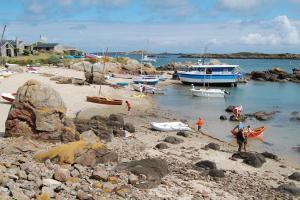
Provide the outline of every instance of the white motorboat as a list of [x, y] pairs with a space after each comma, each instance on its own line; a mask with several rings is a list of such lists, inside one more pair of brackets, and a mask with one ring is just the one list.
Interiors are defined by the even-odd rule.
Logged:
[[149, 62], [147, 63], [152, 62], [156, 62], [156, 58], [155, 57], [151, 57], [146, 55], [144, 56], [143, 57], [141, 61], [144, 62]]
[[154, 93], [156, 92], [154, 91], [158, 90], [154, 87], [149, 85], [139, 84], [134, 84], [132, 85], [134, 90], [139, 92]]
[[226, 94], [228, 94], [230, 93], [222, 89], [218, 89], [202, 88], [196, 89], [193, 84], [192, 87], [191, 91], [193, 96], [202, 97], [219, 97], [224, 98]]
[[152, 122], [150, 123], [151, 129], [161, 131], [167, 132], [170, 131], [191, 131], [191, 129], [188, 125], [181, 122], [164, 122], [162, 123]]

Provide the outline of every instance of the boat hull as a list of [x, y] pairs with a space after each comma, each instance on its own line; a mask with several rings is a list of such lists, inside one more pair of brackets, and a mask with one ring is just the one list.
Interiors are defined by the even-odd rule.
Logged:
[[143, 92], [150, 93], [154, 93], [156, 90], [156, 88], [148, 85], [138, 84], [134, 84], [132, 85], [134, 90], [140, 92], [140, 86], [145, 87], [145, 91]]
[[225, 96], [225, 92], [224, 90], [216, 89], [191, 89], [192, 95], [198, 97], [209, 97], [224, 98]]
[[2, 98], [10, 103], [14, 103], [13, 102], [15, 99], [16, 93], [2, 93], [1, 96]]
[[160, 123], [152, 122], [150, 123], [151, 129], [153, 129], [154, 130], [167, 132], [172, 131], [189, 131], [192, 129], [187, 125], [181, 122], [168, 122]]
[[184, 83], [185, 84], [193, 84], [198, 85], [202, 84], [219, 85], [229, 85], [236, 84], [237, 82], [237, 75], [234, 74], [222, 75], [215, 74], [211, 75], [207, 75], [192, 73], [188, 72], [184, 72], [182, 73], [178, 73], [178, 74], [180, 81]]
[[[264, 127], [257, 127], [259, 128], [254, 128], [251, 133], [248, 133], [247, 138], [257, 138], [263, 135], [264, 132], [266, 128]], [[237, 133], [235, 130], [232, 130], [231, 133], [234, 134], [232, 135], [236, 137]]]
[[121, 100], [113, 99], [109, 99], [101, 97], [91, 96], [87, 96], [87, 101], [89, 102], [101, 104], [116, 105], [122, 105], [123, 101]]
[[151, 78], [144, 76], [142, 77], [138, 77], [133, 79], [133, 83], [135, 84], [139, 84], [152, 85], [156, 85], [159, 81], [159, 79], [157, 78], [152, 78], [151, 76]]

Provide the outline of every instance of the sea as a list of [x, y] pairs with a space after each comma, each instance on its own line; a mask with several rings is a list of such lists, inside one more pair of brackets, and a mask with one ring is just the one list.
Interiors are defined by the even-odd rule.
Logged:
[[[291, 118], [293, 112], [299, 112], [300, 117], [300, 84], [292, 83], [284, 83], [264, 82], [250, 81], [245, 84], [237, 84], [239, 86], [225, 89], [230, 91], [230, 95], [225, 98], [213, 98], [193, 97], [189, 90], [191, 86], [183, 85], [174, 85], [166, 87], [164, 95], [158, 95], [153, 98], [162, 110], [173, 113], [181, 119], [187, 120], [193, 124], [195, 124], [198, 117], [204, 118], [204, 131], [215, 137], [230, 143], [234, 144], [235, 141], [230, 132], [237, 123], [228, 121], [223, 121], [219, 120], [220, 115], [230, 116], [230, 114], [225, 112], [225, 108], [230, 105], [243, 105], [243, 114], [259, 111], [277, 111], [273, 118], [267, 121], [259, 121], [255, 119], [247, 119], [244, 124], [253, 127], [265, 126], [266, 130], [261, 139], [255, 139], [249, 140], [249, 149], [262, 152], [267, 151], [289, 159], [300, 165], [300, 152], [295, 151], [294, 147], [300, 147], [300, 122], [292, 121]], [[300, 68], [300, 60], [261, 59], [218, 59], [222, 62], [229, 64], [235, 64], [239, 65], [242, 72], [261, 71], [279, 67], [292, 74], [292, 68]], [[156, 67], [169, 63], [190, 61], [197, 62], [197, 58], [181, 58], [177, 55], [159, 55], [155, 64]], [[126, 55], [126, 56], [140, 60], [141, 55]], [[123, 56], [125, 55], [114, 55], [117, 56]]]

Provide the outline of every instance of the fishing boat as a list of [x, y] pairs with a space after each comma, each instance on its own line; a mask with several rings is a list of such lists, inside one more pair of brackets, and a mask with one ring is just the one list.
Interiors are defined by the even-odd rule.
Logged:
[[152, 122], [150, 123], [151, 129], [161, 131], [167, 132], [170, 131], [190, 131], [191, 129], [188, 125], [181, 122], [164, 122], [162, 123]]
[[101, 104], [116, 105], [122, 105], [123, 101], [122, 100], [114, 99], [110, 99], [103, 97], [91, 96], [87, 96], [87, 101], [89, 102]]
[[[248, 138], [256, 138], [262, 136], [266, 128], [263, 126], [262, 127], [258, 127], [251, 130], [253, 131], [249, 133], [247, 135]], [[236, 137], [237, 133], [236, 129], [233, 129], [231, 132], [233, 135], [234, 136]]]
[[190, 66], [188, 70], [189, 71], [184, 71], [178, 72], [179, 79], [180, 79], [182, 83], [187, 84], [198, 84], [208, 83], [212, 85], [213, 85], [236, 86], [239, 78], [240, 78], [240, 73], [238, 70], [238, 65], [219, 64], [215, 64], [211, 65], [198, 62], [198, 64]]
[[230, 93], [225, 90], [221, 89], [217, 89], [203, 88], [196, 89], [192, 83], [192, 87], [191, 92], [193, 96], [200, 97], [217, 97], [224, 98], [226, 94], [228, 94]]
[[10, 103], [12, 103], [15, 99], [16, 93], [2, 93], [1, 96], [2, 98]]

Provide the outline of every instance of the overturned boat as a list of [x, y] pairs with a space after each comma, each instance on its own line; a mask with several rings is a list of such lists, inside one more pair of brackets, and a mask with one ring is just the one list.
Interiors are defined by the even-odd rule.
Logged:
[[11, 103], [15, 100], [16, 94], [17, 93], [2, 93], [1, 96], [2, 98], [10, 103]]
[[188, 125], [181, 122], [164, 122], [162, 123], [152, 122], [150, 123], [151, 129], [153, 129], [154, 130], [167, 132], [170, 131], [191, 131], [191, 129]]

